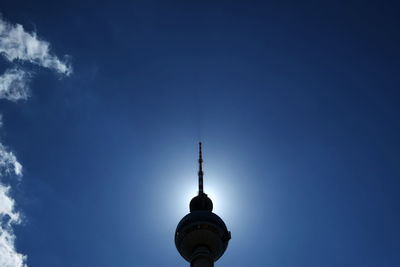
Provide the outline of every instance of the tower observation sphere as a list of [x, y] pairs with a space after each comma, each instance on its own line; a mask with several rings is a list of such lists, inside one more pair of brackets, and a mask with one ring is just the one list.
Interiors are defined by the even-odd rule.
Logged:
[[228, 230], [224, 222], [219, 216], [212, 212], [213, 208], [213, 204], [211, 200], [203, 190], [203, 174], [202, 165], [203, 161], [202, 156], [202, 144], [200, 141], [199, 146], [199, 169], [198, 173], [199, 183], [199, 190], [198, 195], [193, 198], [190, 203], [190, 213], [183, 217], [181, 221], [178, 223], [175, 234], [175, 244], [177, 249], [182, 257], [189, 262], [191, 267], [213, 267], [215, 262], [222, 256], [226, 249], [231, 238], [231, 234]]

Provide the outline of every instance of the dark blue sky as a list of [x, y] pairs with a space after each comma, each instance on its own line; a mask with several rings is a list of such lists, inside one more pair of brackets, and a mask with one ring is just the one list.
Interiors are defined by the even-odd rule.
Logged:
[[[210, 193], [216, 208], [233, 234], [227, 252], [215, 266], [330, 267], [400, 266], [400, 163], [400, 107], [399, 103], [400, 89], [400, 5], [394, 1], [237, 1], [129, 1], [112, 1], [106, 5], [96, 1], [14, 1], [1, 2], [0, 10], [5, 20], [22, 25], [50, 43], [52, 51], [59, 56], [68, 54], [74, 71], [70, 77], [58, 77], [52, 71], [25, 64], [36, 73], [30, 84], [31, 96], [27, 101], [12, 102], [0, 100], [4, 126], [1, 139], [14, 151], [24, 168], [24, 178], [12, 187], [18, 210], [24, 215], [24, 223], [15, 227], [17, 251], [28, 256], [29, 267], [72, 267], [188, 266], [175, 249], [173, 238], [176, 225], [188, 209], [190, 198], [196, 191], [196, 173], [197, 141], [202, 140], [204, 144], [205, 191]], [[0, 64], [2, 73], [9, 65], [2, 58]]]

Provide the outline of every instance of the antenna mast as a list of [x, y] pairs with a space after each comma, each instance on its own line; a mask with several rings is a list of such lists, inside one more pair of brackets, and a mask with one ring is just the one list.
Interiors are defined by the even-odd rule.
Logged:
[[199, 181], [199, 194], [203, 194], [204, 193], [203, 188], [203, 174], [202, 165], [203, 161], [202, 156], [202, 144], [203, 143], [199, 142], [199, 161], [198, 159], [199, 167], [198, 175]]

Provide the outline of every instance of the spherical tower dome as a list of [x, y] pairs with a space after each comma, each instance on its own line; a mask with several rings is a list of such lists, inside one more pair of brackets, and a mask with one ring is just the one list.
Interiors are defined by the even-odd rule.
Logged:
[[228, 230], [224, 222], [219, 216], [212, 212], [213, 208], [213, 204], [211, 200], [203, 190], [203, 180], [201, 142], [199, 145], [199, 194], [192, 199], [189, 206], [190, 208], [190, 213], [185, 216], [178, 224], [175, 235], [175, 245], [181, 256], [190, 263], [192, 267], [209, 266], [214, 266], [214, 262], [218, 260], [222, 256], [226, 249], [231, 238], [231, 234]]
[[212, 211], [213, 209], [213, 204], [210, 198], [206, 194], [202, 192], [203, 193], [200, 193], [192, 199], [189, 206], [190, 212], [197, 210]]

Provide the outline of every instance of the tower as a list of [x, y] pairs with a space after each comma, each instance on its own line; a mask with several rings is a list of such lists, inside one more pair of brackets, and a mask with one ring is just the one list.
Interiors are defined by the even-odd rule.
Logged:
[[212, 212], [213, 208], [213, 204], [211, 200], [203, 190], [203, 174], [202, 165], [203, 161], [202, 156], [202, 144], [200, 141], [199, 146], [199, 169], [198, 173], [199, 189], [198, 195], [193, 198], [190, 203], [190, 213], [183, 217], [177, 226], [175, 236], [175, 245], [181, 256], [191, 264], [191, 267], [213, 267], [215, 262], [222, 256], [226, 249], [231, 238], [231, 234], [228, 230], [224, 222], [219, 216]]

